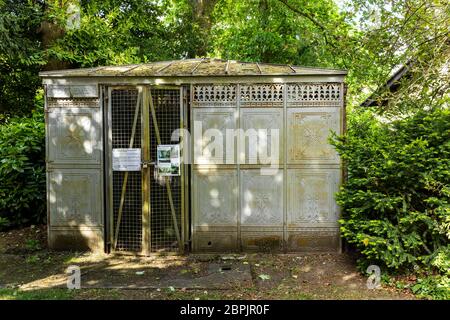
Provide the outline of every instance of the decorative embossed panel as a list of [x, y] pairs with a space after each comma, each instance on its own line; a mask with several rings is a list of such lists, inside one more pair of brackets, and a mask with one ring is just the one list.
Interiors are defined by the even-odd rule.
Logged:
[[[283, 159], [283, 110], [278, 108], [259, 108], [251, 109], [241, 109], [241, 127], [244, 131], [245, 136], [243, 142], [246, 145], [242, 146], [239, 156], [241, 163], [250, 164], [281, 164]], [[274, 143], [272, 145], [272, 139]]]
[[276, 175], [262, 175], [259, 169], [241, 170], [240, 174], [241, 184], [241, 225], [270, 226], [281, 226], [283, 223], [283, 174], [281, 170]]
[[339, 209], [334, 198], [334, 194], [338, 191], [341, 175], [339, 169], [289, 169], [287, 175], [288, 191], [288, 228], [299, 226], [322, 226], [325, 224], [335, 226], [339, 217]]
[[237, 174], [235, 170], [227, 170], [223, 169], [219, 170], [203, 170], [194, 170], [193, 180], [194, 210], [193, 212], [194, 226], [226, 226], [237, 227], [237, 195], [238, 191], [237, 182]]
[[[243, 83], [236, 86], [240, 92], [224, 93], [223, 87], [193, 88], [193, 102], [191, 130], [195, 147], [210, 151], [209, 144], [217, 140], [207, 135], [202, 137], [195, 130], [195, 123], [202, 125], [202, 135], [208, 129], [215, 129], [222, 133], [221, 142], [226, 140], [226, 129], [239, 129], [239, 140], [235, 138], [233, 146], [226, 145], [220, 154], [203, 152], [202, 157], [196, 158], [192, 178], [193, 251], [218, 252], [230, 250], [259, 251], [323, 251], [340, 250], [338, 223], [340, 212], [334, 197], [341, 183], [340, 157], [328, 141], [331, 131], [341, 134], [342, 121], [343, 83], [323, 83], [253, 84]], [[279, 129], [277, 146], [279, 169], [275, 175], [268, 175], [266, 163], [273, 156], [272, 129]], [[236, 151], [240, 165], [234, 167], [235, 162], [226, 162], [227, 149]], [[225, 98], [223, 104], [215, 105], [222, 94]], [[226, 108], [228, 103], [233, 103], [233, 108]]]
[[240, 98], [242, 107], [283, 107], [283, 92], [284, 84], [252, 84], [250, 85], [244, 84], [240, 86]]
[[287, 111], [288, 122], [287, 135], [288, 150], [287, 151], [289, 164], [303, 163], [326, 164], [339, 164], [339, 159], [338, 154], [328, 141], [331, 131], [337, 132], [340, 135], [340, 108], [292, 108]]
[[[235, 155], [235, 151], [237, 142], [235, 138], [233, 144], [226, 144], [226, 129], [236, 129], [237, 110], [230, 108], [217, 109], [211, 108], [206, 109], [193, 109], [193, 124], [191, 127], [191, 133], [193, 134], [194, 148], [194, 163], [206, 165], [209, 164], [223, 164], [227, 163], [226, 155]], [[228, 162], [233, 165], [236, 162], [235, 157], [231, 157]]]
[[222, 85], [202, 84], [200, 85], [194, 85], [192, 88], [192, 105], [195, 107], [208, 107], [215, 106], [219, 107], [236, 106], [237, 97], [236, 92], [236, 85]]
[[100, 164], [102, 147], [101, 134], [101, 112], [97, 109], [89, 109], [49, 109], [48, 118], [48, 136], [49, 162], [62, 163]]
[[79, 226], [84, 225], [88, 226], [103, 225], [101, 204], [102, 206], [102, 193], [99, 191], [102, 187], [100, 173], [97, 169], [52, 169], [49, 173], [49, 196], [50, 226]]
[[287, 85], [287, 103], [288, 107], [305, 106], [340, 106], [342, 101], [342, 83], [319, 83], [315, 84], [307, 83], [299, 83], [297, 84], [291, 84]]

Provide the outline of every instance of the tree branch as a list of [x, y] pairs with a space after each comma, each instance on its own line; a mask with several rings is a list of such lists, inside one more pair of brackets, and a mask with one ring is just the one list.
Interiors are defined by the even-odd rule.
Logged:
[[285, 5], [288, 9], [303, 17], [307, 19], [311, 22], [317, 27], [323, 31], [323, 35], [325, 39], [326, 44], [328, 44], [335, 48], [336, 48], [335, 44], [329, 42], [328, 39], [326, 31], [327, 31], [326, 27], [317, 20], [313, 15], [308, 12], [301, 11], [301, 10], [289, 4], [287, 0], [277, 0], [280, 2]]
[[287, 0], [277, 0], [282, 3], [288, 8], [292, 11], [306, 18], [311, 21], [311, 22], [322, 30], [326, 30], [326, 28], [319, 22], [309, 13], [308, 12], [304, 12], [295, 7], [294, 7], [290, 4], [289, 4]]

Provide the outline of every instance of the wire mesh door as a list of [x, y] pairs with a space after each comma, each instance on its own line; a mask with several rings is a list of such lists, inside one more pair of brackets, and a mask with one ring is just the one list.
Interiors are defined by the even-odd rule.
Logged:
[[[112, 250], [116, 251], [127, 251], [140, 252], [142, 249], [143, 235], [142, 230], [142, 176], [141, 171], [114, 170], [113, 167], [111, 171], [112, 179], [110, 186], [110, 207], [112, 211], [112, 215], [110, 229]], [[128, 87], [130, 88], [112, 88], [109, 93], [110, 105], [110, 133], [111, 137], [110, 148], [110, 160], [112, 157], [112, 153], [116, 150], [131, 148], [141, 148], [141, 121], [142, 93], [136, 88]], [[111, 161], [110, 167], [113, 166]]]
[[183, 250], [182, 232], [183, 190], [183, 169], [180, 165], [180, 170], [175, 172], [164, 172], [158, 165], [158, 152], [158, 146], [176, 146], [177, 142], [172, 140], [172, 135], [174, 131], [180, 128], [182, 124], [181, 93], [180, 88], [150, 88], [148, 100], [149, 116], [149, 143], [150, 161], [153, 165], [149, 166], [150, 174], [150, 244], [151, 242], [150, 250], [153, 252], [171, 252]]
[[[181, 88], [154, 88], [142, 87], [111, 88], [109, 92], [110, 106], [109, 128], [110, 144], [110, 208], [112, 212], [110, 224], [111, 243], [113, 251], [127, 251], [144, 253], [159, 252], [179, 252], [183, 251], [184, 225], [184, 169], [181, 163], [178, 171], [169, 175], [156, 166], [158, 158], [158, 146], [176, 146], [177, 141], [172, 141], [172, 135], [174, 131], [182, 127], [183, 119], [181, 92]], [[123, 168], [115, 169], [114, 161], [118, 161], [113, 155], [119, 151], [138, 150], [140, 154], [139, 165], [138, 169]]]

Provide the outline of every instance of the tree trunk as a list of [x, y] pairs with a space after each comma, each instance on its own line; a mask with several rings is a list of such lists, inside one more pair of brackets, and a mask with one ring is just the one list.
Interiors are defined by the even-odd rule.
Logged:
[[201, 31], [203, 41], [194, 50], [194, 51], [189, 53], [189, 58], [201, 57], [205, 57], [208, 53], [209, 45], [210, 33], [212, 25], [212, 15], [214, 8], [218, 1], [219, 0], [191, 0], [192, 14], [193, 18], [193, 22], [199, 26]]

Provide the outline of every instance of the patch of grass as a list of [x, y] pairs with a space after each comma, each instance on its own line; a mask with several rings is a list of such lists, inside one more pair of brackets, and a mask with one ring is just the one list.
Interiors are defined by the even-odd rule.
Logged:
[[35, 264], [39, 262], [40, 260], [40, 259], [39, 255], [35, 254], [36, 255], [27, 256], [26, 261], [26, 263], [31, 264]]
[[66, 300], [74, 298], [75, 293], [73, 290], [63, 289], [46, 289], [26, 291], [17, 289], [0, 289], [0, 300]]
[[130, 290], [109, 289], [81, 289], [79, 290], [73, 290], [74, 292], [74, 298], [78, 299], [97, 300], [104, 300], [109, 299], [116, 300], [122, 298], [122, 292], [124, 296], [126, 299], [126, 295]]
[[34, 239], [27, 239], [25, 243], [25, 248], [28, 250], [33, 251], [37, 251], [41, 249], [40, 242], [38, 240]]
[[312, 300], [316, 298], [313, 295], [305, 293], [299, 292], [292, 292], [294, 293], [290, 293], [283, 295], [277, 296], [276, 299], [295, 300]]
[[[168, 288], [162, 288], [161, 291], [152, 291], [151, 297], [147, 296], [150, 292], [147, 290], [131, 290], [109, 289], [82, 289], [78, 290], [58, 289], [43, 289], [27, 291], [16, 289], [0, 289], [0, 300], [50, 300], [93, 299], [127, 299], [131, 298], [146, 299], [151, 298], [177, 300], [219, 300], [238, 299], [252, 297], [254, 298], [258, 296], [258, 290], [250, 290], [246, 289], [240, 290], [239, 295], [236, 291], [218, 290], [184, 290], [176, 289], [172, 291]], [[280, 292], [278, 289], [270, 292], [266, 292], [267, 297], [273, 299], [306, 300], [315, 299], [312, 295], [300, 292]]]
[[71, 264], [76, 264], [81, 262], [82, 254], [78, 252], [72, 252], [68, 253], [64, 260], [64, 264], [70, 265]]

